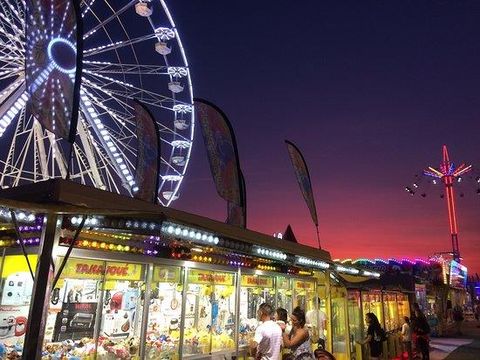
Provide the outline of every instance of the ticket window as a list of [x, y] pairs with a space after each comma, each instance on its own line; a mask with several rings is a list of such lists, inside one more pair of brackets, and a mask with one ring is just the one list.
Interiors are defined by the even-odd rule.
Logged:
[[188, 269], [187, 276], [185, 314], [185, 324], [183, 350], [183, 356], [206, 354], [222, 351], [235, 351], [235, 273], [202, 270], [198, 269]]
[[[168, 266], [155, 266], [153, 272], [150, 295], [150, 302], [148, 312], [147, 328], [145, 352], [145, 358], [148, 360], [161, 359], [178, 359], [179, 351], [180, 327], [183, 285], [181, 268]], [[186, 310], [193, 313], [193, 308], [190, 308]]]
[[292, 286], [291, 282], [289, 278], [284, 276], [276, 276], [276, 286], [277, 290], [276, 295], [276, 304], [277, 308], [281, 308], [285, 309], [290, 314], [292, 310]]
[[[0, 346], [5, 349], [3, 354], [0, 354], [0, 358], [16, 358], [15, 353], [21, 353], [23, 346], [33, 286], [33, 280], [26, 260], [23, 255], [8, 255], [3, 258], [3, 264], [0, 285]], [[28, 257], [33, 271], [35, 271], [37, 255], [29, 255]]]
[[347, 297], [346, 288], [334, 285], [330, 287], [331, 297], [331, 320], [332, 342], [332, 352], [336, 359], [343, 360], [349, 359], [348, 335], [347, 322]]
[[241, 279], [240, 298], [240, 313], [239, 342], [239, 347], [246, 347], [254, 336], [255, 330], [259, 323], [259, 320], [257, 314], [259, 307], [262, 303], [270, 304], [273, 308], [275, 299], [275, 291], [273, 277], [260, 275], [242, 275]]

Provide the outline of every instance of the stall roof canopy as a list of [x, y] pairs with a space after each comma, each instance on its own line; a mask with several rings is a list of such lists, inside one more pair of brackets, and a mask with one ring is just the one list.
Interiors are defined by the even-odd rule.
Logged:
[[339, 274], [342, 280], [346, 287], [352, 289], [393, 290], [397, 290], [405, 292], [410, 292], [414, 291], [415, 287], [415, 281], [414, 277], [406, 274], [384, 274], [378, 279], [372, 279], [368, 277], [360, 276], [354, 276], [346, 274]]
[[307, 246], [286, 241], [261, 233], [226, 224], [215, 220], [178, 210], [157, 205], [125, 196], [101, 190], [62, 179], [52, 179], [47, 181], [0, 190], [0, 206], [26, 210], [38, 213], [69, 214], [87, 214], [101, 216], [127, 216], [140, 219], [168, 220], [177, 223], [200, 228], [214, 232], [220, 236], [236, 240], [244, 241], [251, 244], [267, 247], [272, 247], [285, 252], [307, 257], [327, 260], [331, 259], [329, 252]]

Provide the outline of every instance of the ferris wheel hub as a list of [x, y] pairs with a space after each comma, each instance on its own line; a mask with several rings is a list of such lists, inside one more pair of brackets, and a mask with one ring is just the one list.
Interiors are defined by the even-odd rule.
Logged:
[[49, 58], [56, 69], [60, 71], [68, 74], [75, 73], [76, 67], [76, 48], [74, 44], [68, 40], [58, 37], [51, 40], [48, 46], [47, 50]]

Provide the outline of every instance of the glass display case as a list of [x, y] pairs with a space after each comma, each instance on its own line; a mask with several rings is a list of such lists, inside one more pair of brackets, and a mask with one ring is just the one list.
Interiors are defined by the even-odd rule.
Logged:
[[[32, 294], [33, 280], [26, 260], [23, 255], [10, 255], [3, 257], [1, 262], [0, 303], [0, 358], [8, 358], [15, 359], [22, 354], [24, 340], [29, 312], [29, 307]], [[32, 269], [35, 269], [37, 256], [35, 255], [28, 256]]]
[[349, 349], [347, 345], [348, 338], [347, 319], [347, 290], [343, 287], [332, 284], [330, 288], [331, 306], [331, 320], [332, 342], [332, 352], [336, 359], [343, 360], [349, 359]]
[[[382, 295], [380, 290], [376, 291], [377, 290], [372, 290], [368, 292], [362, 292], [362, 308], [364, 316], [370, 312], [376, 315], [383, 328], [384, 325], [383, 317], [382, 300]], [[364, 321], [364, 329], [366, 334], [367, 326]]]
[[277, 308], [282, 308], [286, 309], [289, 314], [292, 310], [292, 290], [291, 279], [286, 276], [276, 276], [276, 289], [277, 287], [276, 296], [276, 304]]
[[398, 292], [397, 297], [398, 314], [400, 325], [400, 327], [403, 323], [403, 320], [405, 316], [410, 317], [410, 309], [408, 297], [407, 295]]
[[363, 332], [362, 334], [363, 327], [362, 325], [364, 321], [362, 317], [361, 308], [361, 298], [360, 291], [356, 290], [349, 290], [347, 294], [348, 321], [350, 340], [349, 338], [351, 357], [353, 359], [361, 358], [357, 354], [356, 346], [356, 342], [363, 340]]
[[[168, 360], [178, 359], [179, 355], [180, 326], [182, 311], [182, 299], [183, 285], [181, 268], [172, 266], [155, 266], [153, 271], [152, 282], [150, 288], [150, 301], [148, 311], [145, 352], [145, 358], [149, 360], [163, 359]], [[187, 310], [191, 317], [194, 310], [193, 303]]]
[[[312, 342], [315, 349], [319, 344], [326, 349], [328, 348], [327, 340], [328, 326], [329, 321], [327, 321], [328, 317], [327, 294], [325, 283], [325, 275], [322, 273], [316, 275], [317, 280], [316, 287], [316, 292], [312, 292], [310, 288], [316, 285], [307, 280], [307, 284], [296, 283], [297, 288], [300, 286], [305, 289], [307, 289], [306, 293], [307, 297], [306, 306], [306, 324], [309, 330]], [[300, 293], [298, 289], [296, 294]]]
[[298, 306], [306, 312], [315, 308], [316, 306], [315, 286], [315, 282], [310, 280], [297, 279], [293, 279], [293, 287], [294, 291], [293, 308]]
[[397, 294], [392, 292], [384, 292], [383, 295], [383, 310], [385, 321], [384, 323], [386, 332], [396, 330], [401, 327], [401, 323], [399, 322], [398, 311], [397, 298]]
[[60, 278], [52, 292], [47, 316], [44, 343], [44, 355], [55, 358], [70, 357], [89, 360], [94, 358], [102, 360], [114, 358], [123, 359], [132, 359], [139, 358], [141, 326], [142, 326], [143, 300], [145, 288], [145, 266], [140, 264], [71, 258], [67, 262]]
[[235, 282], [236, 274], [232, 273], [197, 269], [188, 269], [187, 274], [184, 335], [183, 350], [183, 356], [206, 354], [217, 352], [235, 352], [235, 311], [236, 307], [235, 296]]
[[257, 313], [259, 306], [263, 303], [275, 304], [275, 296], [274, 277], [270, 276], [250, 274], [241, 275], [240, 300], [240, 310], [239, 314], [240, 318], [239, 339], [239, 349], [245, 349], [254, 335], [256, 327], [258, 326], [258, 321]]

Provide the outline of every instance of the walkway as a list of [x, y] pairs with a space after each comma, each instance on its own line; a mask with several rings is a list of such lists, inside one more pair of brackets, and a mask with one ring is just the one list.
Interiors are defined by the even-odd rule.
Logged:
[[463, 330], [463, 335], [459, 336], [451, 335], [451, 337], [433, 338], [430, 343], [431, 347], [430, 360], [480, 360], [480, 327], [476, 328], [479, 323], [472, 321], [468, 322], [464, 322], [462, 332]]

